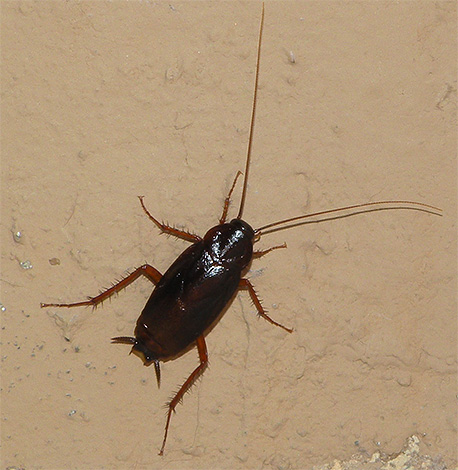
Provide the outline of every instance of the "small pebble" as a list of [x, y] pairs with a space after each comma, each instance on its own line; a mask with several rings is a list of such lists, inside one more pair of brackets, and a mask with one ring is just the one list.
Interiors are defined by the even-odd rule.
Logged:
[[28, 270], [33, 268], [33, 267], [32, 263], [28, 260], [21, 262], [20, 265], [24, 270]]

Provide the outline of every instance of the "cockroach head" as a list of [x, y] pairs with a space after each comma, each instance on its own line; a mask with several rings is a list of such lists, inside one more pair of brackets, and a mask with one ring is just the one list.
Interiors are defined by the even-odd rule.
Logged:
[[253, 240], [255, 235], [254, 229], [246, 222], [243, 220], [239, 218], [235, 218], [230, 221], [230, 225], [231, 225], [236, 229], [242, 231], [240, 232], [244, 234], [244, 236], [251, 240]]
[[160, 386], [160, 367], [158, 358], [146, 347], [142, 341], [134, 337], [114, 337], [111, 341], [116, 344], [127, 344], [132, 345], [131, 353], [137, 355], [143, 362], [146, 367], [154, 363], [158, 386]]
[[214, 260], [229, 265], [238, 265], [242, 269], [248, 265], [251, 260], [253, 251], [254, 231], [250, 225], [244, 221], [236, 218], [227, 223], [218, 225], [210, 229], [206, 234], [204, 238], [204, 243], [206, 248]]

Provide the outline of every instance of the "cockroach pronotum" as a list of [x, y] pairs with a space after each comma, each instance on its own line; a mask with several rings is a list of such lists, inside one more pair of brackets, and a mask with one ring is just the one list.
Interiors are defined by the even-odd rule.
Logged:
[[163, 275], [155, 268], [148, 264], [143, 265], [102, 293], [85, 301], [73, 303], [42, 303], [40, 307], [61, 307], [96, 306], [143, 275], [156, 285], [137, 322], [133, 337], [125, 336], [112, 338], [111, 342], [132, 345], [131, 351], [140, 357], [146, 366], [154, 364], [158, 386], [160, 385], [160, 362], [172, 359], [180, 355], [195, 343], [197, 347], [200, 362], [167, 405], [168, 409], [163, 440], [159, 454], [163, 456], [172, 412], [207, 366], [208, 358], [205, 335], [209, 329], [219, 318], [221, 313], [239, 289], [247, 290], [259, 315], [272, 324], [292, 333], [292, 329], [278, 323], [267, 315], [250, 281], [243, 277], [253, 258], [257, 258], [286, 245], [275, 246], [265, 250], [254, 251], [253, 246], [263, 235], [275, 231], [291, 228], [301, 224], [373, 211], [402, 209], [415, 210], [441, 216], [441, 210], [428, 204], [402, 200], [368, 202], [289, 218], [254, 228], [242, 219], [246, 196], [255, 117], [264, 16], [263, 4], [259, 29], [253, 99], [247, 152], [241, 197], [237, 216], [229, 222], [226, 222], [232, 194], [238, 179], [243, 173], [238, 172], [226, 198], [218, 225], [211, 227], [203, 237], [162, 223], [150, 214], [144, 203], [143, 197], [139, 196], [141, 207], [148, 217], [163, 232], [193, 243], [172, 264]]

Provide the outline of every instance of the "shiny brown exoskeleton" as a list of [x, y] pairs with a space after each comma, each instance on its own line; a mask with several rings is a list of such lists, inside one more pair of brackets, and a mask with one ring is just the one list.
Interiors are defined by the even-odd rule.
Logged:
[[271, 323], [289, 332], [293, 330], [273, 321], [264, 310], [250, 281], [242, 276], [254, 257], [259, 257], [277, 248], [287, 247], [283, 245], [260, 251], [254, 251], [253, 246], [261, 236], [269, 232], [288, 228], [309, 222], [316, 222], [330, 218], [343, 217], [364, 212], [392, 209], [409, 209], [440, 215], [440, 209], [426, 204], [408, 201], [377, 201], [303, 215], [268, 224], [256, 229], [241, 219], [246, 195], [256, 103], [264, 14], [263, 5], [258, 44], [254, 92], [249, 139], [241, 201], [237, 217], [227, 223], [226, 220], [231, 196], [240, 173], [236, 177], [225, 201], [219, 224], [212, 228], [203, 237], [162, 224], [150, 214], [143, 203], [143, 197], [139, 197], [143, 210], [162, 232], [190, 241], [192, 245], [183, 252], [163, 275], [151, 265], [145, 264], [102, 293], [86, 301], [67, 304], [57, 303], [41, 304], [41, 307], [72, 307], [88, 305], [96, 306], [113, 294], [121, 290], [141, 275], [148, 277], [156, 286], [137, 321], [134, 337], [115, 337], [112, 342], [132, 345], [132, 351], [141, 358], [146, 366], [154, 364], [158, 383], [160, 385], [160, 361], [172, 359], [186, 351], [193, 343], [197, 345], [200, 362], [169, 403], [164, 436], [159, 454], [163, 455], [172, 412], [185, 394], [204, 370], [209, 360], [204, 337], [209, 328], [218, 318], [238, 289], [247, 289], [259, 315]]

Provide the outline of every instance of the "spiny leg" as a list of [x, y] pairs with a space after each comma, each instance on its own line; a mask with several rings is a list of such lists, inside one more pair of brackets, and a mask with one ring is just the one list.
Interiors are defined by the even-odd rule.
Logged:
[[158, 283], [162, 276], [160, 272], [152, 266], [147, 264], [144, 264], [120, 281], [115, 283], [113, 286], [100, 293], [100, 294], [85, 301], [70, 303], [65, 303], [61, 304], [57, 303], [41, 303], [41, 308], [50, 307], [68, 307], [87, 306], [91, 305], [95, 307], [102, 302], [115, 293], [116, 293], [126, 287], [142, 275], [146, 276], [149, 280], [156, 284]]
[[284, 243], [281, 245], [274, 246], [265, 250], [257, 250], [253, 252], [253, 257], [255, 258], [259, 258], [274, 250], [283, 248], [287, 248], [287, 247], [286, 243]]
[[138, 196], [141, 204], [144, 211], [147, 215], [158, 227], [162, 232], [171, 235], [181, 238], [187, 241], [194, 242], [202, 240], [198, 235], [194, 234], [181, 230], [177, 229], [166, 224], [160, 222], [154, 217], [149, 212], [144, 204], [143, 200], [144, 196]]
[[238, 178], [242, 175], [242, 171], [238, 171], [236, 175], [230, 190], [227, 197], [225, 199], [223, 210], [222, 214], [219, 220], [219, 223], [222, 224], [226, 221], [227, 214], [230, 203], [231, 197], [236, 184]]
[[168, 409], [165, 431], [162, 445], [160, 450], [159, 455], [163, 455], [165, 446], [172, 412], [174, 411], [176, 406], [182, 399], [185, 394], [195, 382], [198, 377], [203, 373], [208, 364], [208, 355], [205, 340], [203, 334], [197, 338], [196, 342], [200, 361], [200, 363], [197, 367], [191, 374], [178, 391], [173, 398], [167, 405]]
[[264, 308], [263, 308], [259, 299], [257, 296], [253, 286], [249, 280], [242, 278], [239, 283], [239, 288], [247, 289], [254, 304], [258, 312], [258, 314], [272, 324], [277, 326], [281, 328], [290, 333], [292, 333], [293, 330], [284, 326], [270, 318], [267, 314]]

